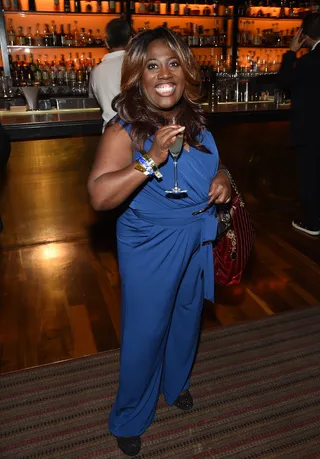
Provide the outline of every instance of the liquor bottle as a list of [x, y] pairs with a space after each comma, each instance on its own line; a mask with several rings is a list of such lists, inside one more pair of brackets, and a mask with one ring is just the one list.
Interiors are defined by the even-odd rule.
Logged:
[[86, 6], [85, 8], [86, 12], [91, 13], [92, 11], [92, 9], [91, 0], [85, 0], [87, 1]]
[[3, 8], [6, 12], [7, 11], [11, 10], [11, 1], [9, 0], [3, 0]]
[[60, 5], [59, 0], [54, 0], [54, 7], [53, 5], [54, 11], [58, 12], [59, 10], [60, 12]]
[[64, 0], [64, 10], [66, 13], [71, 12], [70, 0]]
[[209, 16], [211, 15], [211, 11], [209, 5], [208, 7], [208, 3], [207, 0], [205, 0], [205, 6], [203, 10], [203, 15], [205, 16]]
[[56, 56], [54, 56], [54, 58], [50, 66], [50, 84], [51, 86], [55, 86], [57, 83], [57, 76], [59, 67]]
[[22, 9], [20, 0], [13, 0], [13, 8], [11, 8], [15, 11], [21, 10]]
[[92, 57], [92, 53], [90, 52], [89, 51], [88, 56], [86, 59], [86, 67], [89, 72], [92, 70], [93, 66]]
[[44, 44], [43, 41], [43, 37], [40, 32], [40, 25], [38, 22], [36, 25], [36, 32], [34, 36], [34, 45], [37, 46], [42, 46]]
[[213, 7], [213, 16], [218, 16], [219, 14], [219, 5], [218, 0], [214, 0]]
[[26, 56], [24, 56], [23, 75], [23, 80], [25, 85], [28, 86], [33, 86], [34, 76], [29, 64], [28, 63], [26, 59]]
[[85, 32], [85, 28], [81, 28], [80, 35], [80, 44], [78, 45], [83, 46], [87, 46], [87, 34]]
[[45, 86], [49, 86], [50, 82], [50, 68], [48, 62], [48, 55], [45, 55], [44, 58], [44, 63], [42, 69], [42, 82]]
[[37, 85], [40, 85], [42, 81], [41, 61], [41, 56], [39, 54], [37, 61], [34, 72], [34, 80]]
[[281, 5], [279, 15], [280, 18], [284, 18], [286, 17], [285, 4], [286, 3], [285, 0], [281, 0]]
[[153, 13], [155, 12], [155, 6], [152, 0], [150, 1], [148, 1], [147, 8], [147, 12], [152, 14]]
[[68, 24], [67, 26], [68, 30], [67, 34], [65, 36], [65, 40], [66, 46], [71, 47], [73, 43], [73, 36], [71, 30], [71, 24]]
[[29, 46], [33, 46], [34, 42], [32, 32], [31, 34], [32, 27], [28, 27], [28, 31], [26, 35], [26, 45]]
[[16, 41], [16, 36], [15, 31], [13, 27], [13, 22], [12, 18], [9, 18], [9, 21], [7, 33], [8, 41], [8, 45], [11, 46], [15, 45]]
[[51, 28], [50, 33], [51, 31], [51, 36], [52, 46], [58, 46], [57, 31], [56, 26], [54, 21], [52, 21]]
[[222, 30], [221, 33], [219, 35], [219, 46], [223, 46], [226, 45], [227, 39], [227, 35]]
[[35, 65], [33, 60], [33, 56], [31, 53], [29, 56], [29, 66], [32, 73], [34, 74], [34, 73], [36, 69], [36, 65]]
[[[102, 13], [102, 0], [97, 0], [97, 5], [96, 12], [98, 13]], [[121, 4], [123, 3], [122, 1]]]
[[130, 0], [129, 7], [129, 12], [132, 14], [136, 13], [135, 12], [135, 2], [134, 0]]
[[61, 39], [60, 37], [61, 46], [67, 46], [66, 41], [66, 35], [67, 35], [64, 31], [64, 26], [62, 23], [60, 26], [60, 35]]
[[36, 7], [35, 0], [28, 0], [28, 3], [29, 11], [36, 11]]
[[155, 0], [154, 9], [155, 14], [160, 14], [161, 5], [161, 1], [159, 0]]
[[215, 46], [219, 46], [220, 37], [220, 33], [219, 28], [218, 26], [213, 29], [213, 43]]
[[16, 41], [17, 43], [17, 45], [25, 46], [26, 44], [26, 38], [23, 32], [23, 28], [20, 26], [18, 29], [18, 33]]
[[64, 79], [66, 70], [66, 66], [64, 56], [62, 53], [61, 58], [59, 64], [57, 76], [57, 83], [60, 87], [61, 86], [64, 84]]
[[73, 46], [79, 46], [80, 44], [80, 33], [78, 27], [78, 21], [74, 21], [73, 37], [73, 41], [72, 42]]
[[196, 16], [200, 15], [200, 11], [199, 7], [195, 2], [195, 0], [194, 1], [194, 3], [191, 8], [191, 15], [198, 15]]
[[80, 0], [74, 0], [74, 11], [77, 13], [81, 13], [81, 4]]
[[257, 17], [264, 17], [264, 13], [262, 9], [263, 8], [260, 8], [257, 13]]
[[49, 29], [49, 25], [47, 24], [45, 24], [45, 28], [43, 36], [43, 42], [44, 46], [52, 46], [52, 37]]
[[100, 29], [97, 29], [96, 34], [95, 41], [95, 45], [98, 46], [102, 46], [103, 44], [103, 39], [101, 35], [100, 34]]
[[185, 5], [183, 14], [186, 15], [190, 15], [191, 11], [190, 7], [187, 1], [186, 4], [187, 5]]
[[146, 14], [147, 10], [147, 8], [146, 4], [144, 0], [139, 0], [139, 13], [142, 14]]
[[171, 4], [170, 0], [167, 0], [166, 3], [166, 14], [169, 14], [167, 15], [171, 14]]
[[92, 29], [90, 29], [88, 30], [87, 39], [87, 46], [91, 46], [94, 45], [94, 39], [92, 33]]
[[173, 11], [175, 15], [179, 15], [179, 4], [178, 0], [176, 0], [174, 4]]
[[66, 67], [67, 71], [69, 71], [71, 67], [72, 65], [73, 67], [73, 62], [74, 62], [72, 58], [72, 53], [69, 53], [68, 56], [68, 58], [66, 62]]

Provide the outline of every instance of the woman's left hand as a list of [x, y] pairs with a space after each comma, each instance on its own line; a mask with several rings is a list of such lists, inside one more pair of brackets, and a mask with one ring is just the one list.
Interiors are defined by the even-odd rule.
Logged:
[[218, 204], [226, 203], [230, 202], [232, 189], [229, 179], [226, 174], [222, 171], [218, 172], [211, 182], [210, 189], [208, 194], [209, 198], [209, 204], [215, 203]]

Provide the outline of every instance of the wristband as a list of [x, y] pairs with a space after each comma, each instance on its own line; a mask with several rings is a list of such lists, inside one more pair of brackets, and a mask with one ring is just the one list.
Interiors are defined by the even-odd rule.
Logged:
[[159, 170], [156, 164], [152, 158], [148, 155], [147, 154], [143, 154], [142, 156], [145, 160], [149, 166], [150, 167], [151, 167], [153, 174], [157, 179], [161, 179], [163, 176], [161, 172]]
[[146, 160], [146, 159], [141, 156], [139, 156], [136, 161], [136, 163], [143, 167], [145, 170], [144, 174], [149, 176], [153, 176], [154, 174], [152, 167], [150, 166]]
[[140, 172], [142, 172], [144, 175], [149, 176], [149, 172], [147, 170], [144, 165], [143, 165], [137, 160], [136, 159], [134, 168]]

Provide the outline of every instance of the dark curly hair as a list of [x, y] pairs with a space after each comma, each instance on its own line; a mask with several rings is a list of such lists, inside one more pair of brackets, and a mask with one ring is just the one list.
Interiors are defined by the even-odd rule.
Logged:
[[200, 84], [201, 80], [199, 66], [190, 49], [180, 36], [165, 27], [160, 27], [145, 31], [135, 36], [129, 44], [123, 62], [121, 82], [121, 93], [113, 100], [113, 108], [119, 115], [109, 122], [110, 126], [121, 120], [132, 126], [130, 134], [133, 144], [133, 149], [144, 153], [144, 143], [147, 138], [155, 133], [158, 128], [166, 124], [165, 117], [154, 111], [148, 100], [144, 97], [140, 88], [140, 83], [147, 59], [147, 52], [149, 44], [155, 40], [161, 40], [168, 45], [179, 61], [185, 76], [185, 87], [180, 104], [180, 112], [177, 117], [177, 122], [185, 127], [185, 139], [188, 144], [203, 152], [210, 153], [206, 147], [201, 144], [201, 135], [205, 126], [205, 120], [201, 106], [199, 102], [201, 89]]

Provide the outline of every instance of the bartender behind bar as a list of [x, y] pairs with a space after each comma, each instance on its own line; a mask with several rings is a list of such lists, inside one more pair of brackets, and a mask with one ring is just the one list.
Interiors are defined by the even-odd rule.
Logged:
[[100, 64], [92, 70], [90, 77], [89, 93], [95, 96], [103, 112], [103, 132], [108, 121], [113, 118], [116, 114], [111, 107], [112, 101], [120, 92], [121, 71], [123, 59], [125, 52], [125, 48], [129, 41], [131, 36], [131, 27], [125, 19], [114, 19], [107, 24], [106, 31], [106, 45], [109, 53], [105, 54]]

